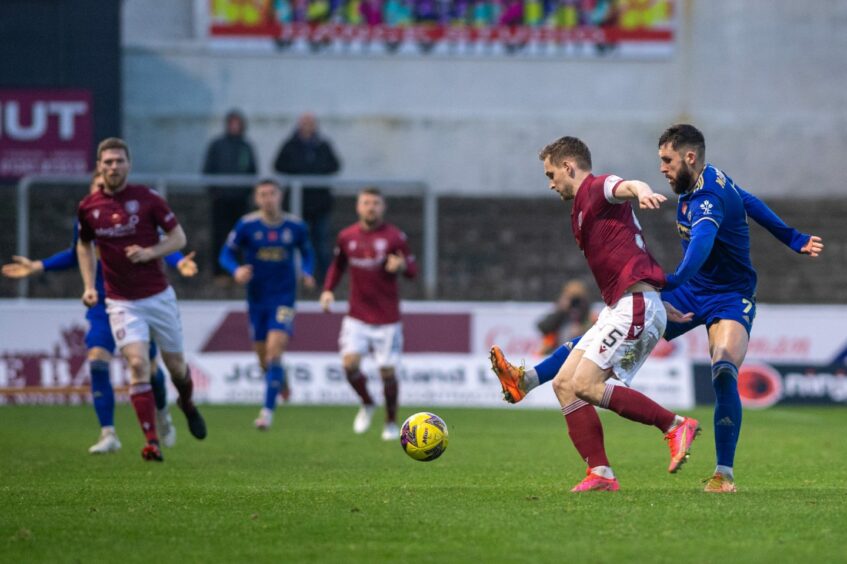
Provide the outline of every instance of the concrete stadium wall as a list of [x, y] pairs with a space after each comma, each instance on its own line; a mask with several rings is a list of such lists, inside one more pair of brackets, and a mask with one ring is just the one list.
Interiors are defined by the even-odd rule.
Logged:
[[249, 135], [258, 150], [262, 170], [269, 171], [276, 151], [301, 111], [316, 111], [344, 161], [344, 175], [424, 178], [442, 194], [543, 195], [546, 186], [535, 154], [542, 145], [566, 133], [583, 137], [595, 151], [595, 169], [643, 179], [664, 189], [655, 154], [656, 138], [669, 123], [685, 120], [699, 125], [706, 133], [709, 160], [723, 168], [743, 186], [759, 194], [794, 196], [843, 194], [842, 181], [830, 171], [839, 170], [847, 144], [847, 32], [847, 0], [821, 0], [810, 4], [787, 0], [679, 0], [676, 54], [667, 60], [475, 58], [344, 57], [212, 50], [195, 39], [198, 3], [130, 0], [124, 2], [124, 133], [135, 149], [135, 168], [139, 171], [190, 172], [199, 170], [206, 142], [221, 131], [222, 116], [230, 107], [243, 107], [250, 121]]

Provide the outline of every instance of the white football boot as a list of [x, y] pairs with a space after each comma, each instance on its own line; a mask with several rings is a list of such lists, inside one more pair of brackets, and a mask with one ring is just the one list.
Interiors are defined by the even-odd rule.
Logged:
[[157, 410], [157, 422], [156, 420], [158, 434], [164, 446], [169, 448], [174, 446], [176, 442], [176, 429], [173, 423], [171, 415], [168, 408], [166, 407], [162, 410]]
[[254, 422], [254, 426], [259, 430], [268, 430], [272, 424], [273, 420], [273, 412], [268, 409], [263, 407], [260, 411], [259, 416]]
[[88, 449], [90, 454], [104, 454], [118, 451], [121, 447], [121, 444], [115, 432], [114, 427], [104, 427], [101, 431], [100, 437], [98, 441]]
[[353, 429], [356, 434], [364, 434], [370, 427], [375, 409], [375, 405], [362, 405], [359, 410], [353, 422]]
[[398, 440], [400, 437], [400, 430], [398, 426], [395, 422], [386, 422], [381, 435], [382, 441], [387, 441]]

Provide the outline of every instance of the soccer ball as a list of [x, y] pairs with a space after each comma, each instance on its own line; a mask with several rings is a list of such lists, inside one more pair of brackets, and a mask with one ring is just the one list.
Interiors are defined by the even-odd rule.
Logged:
[[448, 430], [444, 421], [437, 415], [427, 412], [419, 412], [406, 419], [402, 426], [400, 440], [403, 450], [412, 458], [419, 461], [431, 461], [441, 456], [448, 446]]

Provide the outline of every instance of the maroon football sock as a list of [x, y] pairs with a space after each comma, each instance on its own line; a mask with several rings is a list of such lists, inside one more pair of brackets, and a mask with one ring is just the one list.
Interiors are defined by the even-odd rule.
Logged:
[[386, 421], [392, 423], [396, 422], [396, 417], [398, 402], [398, 383], [395, 377], [383, 379], [383, 387], [386, 410]]
[[606, 388], [600, 406], [611, 410], [627, 419], [656, 427], [663, 432], [667, 431], [675, 420], [675, 414], [667, 410], [645, 395], [631, 388], [606, 383]]
[[179, 380], [175, 378], [172, 378], [172, 382], [178, 393], [181, 406], [184, 410], [188, 406], [192, 406], [193, 384], [188, 366], [186, 364], [186, 369], [184, 378]]
[[583, 400], [577, 400], [561, 408], [566, 421], [569, 436], [576, 449], [587, 464], [590, 469], [599, 466], [610, 466], [605, 450], [602, 424], [594, 407]]
[[365, 376], [359, 371], [357, 370], [352, 372], [348, 370], [346, 373], [348, 381], [351, 386], [361, 399], [364, 405], [373, 405], [374, 402], [367, 389]]
[[148, 442], [158, 440], [155, 422], [156, 409], [155, 404], [155, 398], [150, 384], [135, 384], [130, 387], [130, 398], [140, 424], [142, 430]]

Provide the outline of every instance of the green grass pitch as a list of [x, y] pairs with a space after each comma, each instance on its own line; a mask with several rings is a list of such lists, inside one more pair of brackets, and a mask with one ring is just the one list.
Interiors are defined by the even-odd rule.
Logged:
[[[604, 413], [607, 449], [623, 489], [617, 493], [569, 494], [568, 489], [583, 477], [584, 467], [568, 440], [562, 415], [554, 410], [436, 409], [450, 427], [450, 446], [440, 459], [425, 464], [406, 457], [397, 442], [382, 443], [378, 424], [362, 437], [351, 431], [355, 407], [282, 407], [272, 430], [264, 434], [251, 429], [256, 407], [204, 407], [210, 434], [205, 442], [192, 440], [178, 411], [179, 441], [160, 464], [140, 460], [142, 437], [129, 405], [118, 406], [117, 423], [124, 450], [114, 455], [90, 456], [85, 449], [97, 438], [95, 419], [91, 407], [0, 407], [0, 562], [474, 562], [847, 562], [847, 408], [786, 408], [746, 412], [736, 464], [738, 495], [703, 494], [701, 480], [709, 476], [715, 462], [710, 408], [694, 410], [705, 431], [694, 444], [691, 459], [676, 476], [666, 473], [668, 453], [659, 431]], [[403, 418], [417, 410], [404, 407]]]

